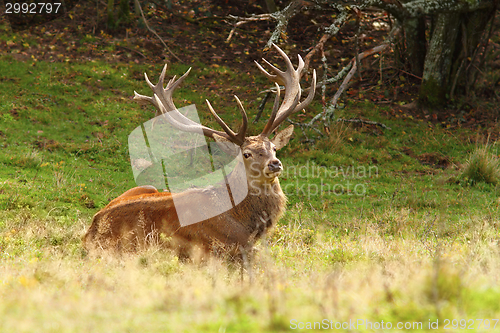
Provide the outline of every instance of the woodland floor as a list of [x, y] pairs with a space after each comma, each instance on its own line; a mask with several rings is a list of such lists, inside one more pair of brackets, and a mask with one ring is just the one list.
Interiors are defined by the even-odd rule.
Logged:
[[[257, 1], [192, 1], [180, 0], [171, 2], [171, 9], [157, 1], [157, 5], [144, 8], [149, 24], [161, 37], [171, 51], [166, 50], [159, 39], [144, 24], [133, 19], [115, 29], [109, 29], [106, 24], [104, 4], [82, 1], [68, 1], [70, 10], [55, 19], [37, 17], [40, 22], [3, 15], [1, 19], [9, 24], [12, 30], [22, 32], [22, 36], [31, 42], [24, 43], [13, 40], [0, 40], [0, 49], [20, 60], [44, 60], [54, 62], [104, 60], [114, 62], [128, 62], [158, 64], [180, 62], [189, 65], [199, 63], [211, 66], [227, 66], [238, 72], [258, 72], [252, 62], [268, 55], [265, 46], [275, 26], [274, 22], [262, 21], [242, 25], [227, 42], [234, 21], [227, 19], [228, 15], [244, 17], [265, 12]], [[484, 130], [497, 121], [498, 113], [497, 105], [500, 65], [500, 33], [498, 28], [490, 41], [491, 55], [487, 60], [485, 69], [486, 73], [478, 82], [479, 87], [474, 99], [457, 101], [440, 111], [424, 110], [404, 106], [416, 99], [420, 79], [409, 73], [402, 64], [396, 63], [393, 51], [363, 61], [361, 77], [355, 77], [345, 95], [346, 100], [369, 101], [392, 108], [387, 117], [410, 116], [453, 127], [468, 127]], [[321, 29], [329, 25], [334, 13], [318, 13], [311, 10], [297, 16], [290, 22], [287, 35], [283, 35], [281, 45], [293, 60], [299, 52], [303, 57], [322, 36]], [[335, 37], [329, 40], [325, 47], [329, 68], [329, 75], [334, 76], [354, 57], [356, 49], [355, 45], [356, 19], [350, 19]], [[392, 24], [390, 18], [382, 12], [366, 11], [360, 20], [359, 53], [380, 44]], [[225, 84], [215, 78], [199, 76], [199, 85], [209, 87], [215, 91]], [[337, 84], [327, 87], [326, 102], [336, 92]], [[322, 66], [319, 55], [312, 59], [311, 68], [318, 68]], [[142, 80], [142, 73], [138, 73], [135, 79]]]

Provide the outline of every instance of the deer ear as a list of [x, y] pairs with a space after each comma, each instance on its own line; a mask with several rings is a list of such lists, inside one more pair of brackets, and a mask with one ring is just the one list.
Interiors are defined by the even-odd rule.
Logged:
[[231, 156], [237, 156], [240, 151], [240, 147], [228, 139], [224, 137], [214, 133], [213, 137], [216, 142], [218, 147], [223, 151]]
[[276, 135], [271, 141], [276, 147], [276, 149], [280, 149], [286, 145], [289, 141], [292, 134], [293, 134], [294, 127], [295, 126], [291, 125], [290, 126], [286, 128], [277, 134]]

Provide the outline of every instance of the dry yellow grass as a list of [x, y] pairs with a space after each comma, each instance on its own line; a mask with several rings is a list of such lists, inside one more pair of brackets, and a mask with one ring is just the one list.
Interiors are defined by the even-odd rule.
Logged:
[[[358, 320], [369, 320], [374, 323], [422, 322], [424, 326], [431, 320], [485, 318], [500, 318], [500, 308], [498, 304], [500, 267], [496, 229], [484, 219], [476, 221], [478, 226], [458, 239], [446, 242], [408, 236], [396, 237], [383, 236], [376, 228], [366, 228], [364, 234], [336, 239], [327, 236], [327, 232], [311, 230], [297, 225], [281, 225], [271, 238], [258, 246], [254, 262], [243, 271], [216, 258], [200, 264], [182, 263], [169, 253], [155, 248], [136, 256], [110, 257], [90, 257], [82, 255], [79, 238], [83, 233], [88, 220], [80, 218], [73, 224], [69, 224], [66, 217], [39, 218], [23, 212], [9, 219], [5, 217], [1, 237], [0, 282], [0, 302], [1, 332], [227, 332], [290, 331], [294, 326], [331, 321], [331, 325]], [[406, 211], [395, 211], [402, 224], [411, 216]], [[365, 331], [363, 325], [353, 331]]]

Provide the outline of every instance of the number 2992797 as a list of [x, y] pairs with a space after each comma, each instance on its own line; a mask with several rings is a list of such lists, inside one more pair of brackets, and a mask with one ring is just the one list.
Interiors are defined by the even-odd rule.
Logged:
[[60, 8], [62, 3], [49, 3], [51, 2], [46, 3], [42, 2], [36, 3], [14, 3], [6, 2], [5, 5], [5, 14], [57, 14]]

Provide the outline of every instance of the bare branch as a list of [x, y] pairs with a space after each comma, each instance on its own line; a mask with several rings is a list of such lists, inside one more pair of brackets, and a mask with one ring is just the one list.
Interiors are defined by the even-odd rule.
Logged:
[[[349, 63], [346, 67], [345, 67], [333, 78], [328, 79], [328, 83], [335, 82], [339, 80], [345, 76], [343, 81], [337, 92], [332, 99], [328, 105], [324, 107], [323, 111], [312, 118], [308, 123], [303, 125], [309, 127], [313, 127], [314, 123], [320, 119], [327, 120], [328, 118], [332, 118], [338, 100], [346, 88], [349, 82], [352, 78], [357, 70], [356, 61], [356, 56]], [[367, 57], [376, 53], [381, 52], [387, 48], [391, 43], [395, 36], [399, 34], [400, 30], [400, 26], [394, 26], [394, 27], [389, 34], [388, 38], [382, 44], [364, 52], [358, 55], [359, 59], [361, 60]], [[323, 81], [317, 84], [319, 86], [326, 83]]]
[[387, 11], [399, 21], [401, 21], [409, 17], [418, 17], [424, 15], [430, 15], [439, 13], [454, 12], [471, 12], [480, 9], [493, 8], [498, 0], [458, 1], [460, 0], [414, 0], [403, 3], [398, 0], [364, 0], [363, 2]]
[[142, 18], [148, 30], [154, 34], [161, 42], [167, 51], [175, 58], [180, 62], [182, 63], [183, 62], [178, 56], [174, 54], [171, 50], [166, 44], [163, 40], [156, 32], [156, 31], [149, 26], [147, 19], [146, 19], [141, 6], [138, 0], [135, 0], [135, 5], [136, 3], [137, 8], [139, 8]]
[[389, 130], [391, 130], [391, 128], [384, 124], [378, 122], [366, 120], [358, 119], [360, 118], [348, 119], [339, 118], [338, 117], [337, 122], [342, 122], [359, 123], [371, 125], [375, 125], [383, 128]]
[[275, 18], [270, 14], [263, 14], [259, 15], [253, 15], [250, 17], [241, 17], [232, 15], [228, 15], [227, 19], [233, 20], [237, 20], [230, 32], [228, 38], [227, 36], [226, 42], [229, 42], [234, 34], [237, 28], [242, 25], [250, 22], [263, 21], [272, 20]]
[[357, 65], [356, 58], [359, 58], [359, 61], [367, 57], [372, 55], [383, 51], [388, 48], [392, 41], [395, 36], [400, 32], [400, 26], [395, 26], [390, 33], [388, 37], [382, 44], [363, 52], [356, 56], [351, 60], [352, 67], [347, 75], [336, 93], [330, 102], [330, 106], [335, 109], [338, 100], [346, 88], [349, 82], [356, 72], [357, 70]]
[[279, 39], [285, 32], [288, 25], [289, 20], [299, 12], [306, 3], [302, 0], [293, 0], [287, 7], [280, 11], [270, 14], [278, 23], [275, 29], [267, 43], [265, 49], [270, 49], [273, 43], [276, 44], [278, 43]]
[[315, 47], [306, 55], [304, 59], [305, 63], [305, 70], [307, 71], [311, 59], [318, 51], [323, 49], [325, 43], [331, 38], [339, 32], [341, 28], [350, 16], [349, 12], [346, 10], [342, 10], [333, 23], [329, 27], [325, 29], [325, 33]]
[[259, 120], [262, 114], [265, 107], [265, 105], [270, 96], [273, 91], [272, 90], [268, 90], [262, 101], [259, 105], [258, 112], [255, 117], [253, 121], [253, 123], [257, 123]]
[[[323, 82], [326, 82], [328, 73], [328, 64], [326, 56], [324, 52], [324, 51], [323, 47], [321, 50], [322, 56], [321, 61], [322, 59], [323, 67]], [[325, 109], [326, 103], [326, 83], [323, 83], [323, 85], [321, 85], [321, 100], [324, 110], [325, 113], [326, 111], [326, 107]]]
[[310, 62], [312, 58], [318, 51], [323, 50], [324, 46], [324, 45], [332, 36], [329, 34], [324, 34], [321, 38], [320, 40], [304, 58], [305, 65], [304, 67], [306, 72], [308, 70]]
[[229, 42], [233, 36], [237, 28], [242, 25], [250, 22], [263, 21], [267, 21], [272, 20], [277, 21], [277, 25], [266, 45], [265, 50], [270, 49], [273, 43], [278, 44], [280, 37], [285, 33], [289, 20], [299, 12], [306, 3], [305, 1], [301, 0], [293, 0], [287, 7], [280, 11], [275, 12], [270, 14], [253, 15], [249, 17], [240, 17], [232, 15], [227, 16], [227, 19], [232, 20], [236, 20], [236, 23], [234, 23], [233, 28], [230, 32], [225, 42]]
[[449, 0], [415, 0], [403, 4], [402, 7], [413, 17], [430, 14], [449, 12], [466, 12], [475, 11], [479, 9], [491, 8], [495, 6], [496, 0], [465, 1]]

